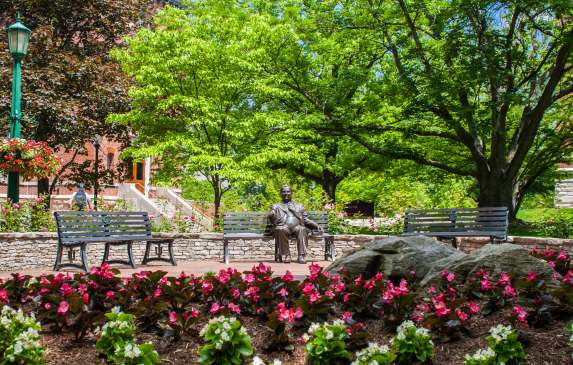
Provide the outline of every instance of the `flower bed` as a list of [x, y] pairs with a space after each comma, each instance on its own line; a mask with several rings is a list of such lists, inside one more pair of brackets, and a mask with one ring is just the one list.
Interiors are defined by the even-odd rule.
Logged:
[[[182, 273], [176, 277], [168, 277], [161, 271], [143, 271], [126, 278], [119, 277], [118, 272], [106, 265], [94, 269], [88, 274], [62, 274], [33, 277], [17, 274], [0, 283], [0, 303], [35, 315], [42, 325], [44, 335], [41, 341], [46, 348], [46, 362], [51, 364], [79, 362], [97, 364], [115, 356], [109, 345], [95, 345], [95, 339], [101, 344], [101, 328], [107, 320], [118, 321], [120, 310], [125, 312], [126, 327], [133, 320], [138, 329], [122, 345], [120, 357], [139, 356], [144, 351], [151, 356], [154, 347], [164, 363], [175, 364], [199, 363], [199, 357], [221, 360], [218, 350], [224, 349], [241, 363], [249, 364], [257, 356], [255, 363], [269, 363], [276, 358], [287, 364], [348, 364], [373, 355], [390, 363], [412, 364], [430, 359], [437, 364], [460, 364], [491, 355], [491, 350], [500, 358], [509, 347], [509, 364], [563, 364], [570, 361], [568, 337], [565, 327], [573, 312], [573, 272], [568, 269], [569, 257], [563, 252], [536, 252], [532, 254], [558, 261], [555, 267], [566, 272], [555, 272], [551, 286], [534, 272], [523, 278], [512, 277], [511, 273], [492, 273], [481, 270], [471, 281], [462, 284], [450, 271], [444, 271], [440, 282], [428, 288], [418, 288], [415, 273], [402, 278], [386, 278], [379, 273], [369, 278], [326, 273], [318, 265], [310, 264], [308, 276], [299, 281], [289, 274], [274, 276], [270, 267], [260, 264], [242, 274], [231, 268], [199, 277]], [[239, 352], [224, 346], [232, 337], [242, 344]], [[518, 332], [504, 329], [489, 330], [501, 324], [511, 324]], [[528, 362], [522, 362], [519, 347], [524, 347]], [[209, 329], [205, 325], [220, 326], [224, 330]]]
[[57, 172], [61, 162], [52, 149], [44, 142], [15, 138], [13, 139], [4, 139], [0, 146], [0, 170], [6, 172], [15, 171], [20, 173], [23, 178], [29, 180], [35, 178], [46, 178]]

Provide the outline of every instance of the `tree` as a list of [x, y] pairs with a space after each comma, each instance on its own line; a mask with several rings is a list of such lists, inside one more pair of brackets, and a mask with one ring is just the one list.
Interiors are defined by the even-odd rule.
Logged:
[[[46, 141], [56, 150], [72, 153], [73, 159], [65, 162], [51, 183], [46, 179], [39, 181], [39, 193], [51, 194], [57, 183], [65, 179], [83, 176], [93, 168], [91, 162], [78, 163], [75, 157], [86, 153], [84, 146], [98, 134], [127, 145], [130, 138], [125, 126], [104, 123], [107, 113], [126, 110], [129, 105], [127, 93], [128, 81], [117, 64], [108, 57], [109, 50], [120, 45], [122, 36], [133, 31], [144, 23], [150, 1], [132, 0], [119, 2], [110, 0], [97, 1], [93, 0], [23, 0], [16, 2], [0, 2], [0, 24], [7, 25], [12, 22], [17, 10], [21, 12], [23, 20], [32, 31], [28, 54], [24, 60], [23, 84], [24, 138]], [[2, 72], [0, 87], [0, 107], [9, 115], [11, 90], [10, 72]], [[9, 52], [0, 52], [0, 69], [8, 71], [12, 67]], [[102, 176], [111, 173], [102, 169]], [[9, 125], [6, 117], [4, 127]]]
[[265, 161], [267, 167], [274, 169], [287, 169], [322, 186], [327, 201], [335, 202], [337, 185], [358, 168], [382, 168], [384, 160], [373, 155], [365, 148], [351, 138], [333, 129], [332, 125], [347, 124], [369, 112], [368, 106], [377, 100], [376, 95], [371, 94], [369, 99], [364, 98], [363, 89], [367, 88], [372, 79], [372, 71], [382, 54], [374, 46], [373, 42], [364, 38], [359, 39], [350, 37], [351, 31], [342, 27], [326, 27], [322, 25], [324, 5], [317, 1], [254, 1], [251, 25], [257, 30], [258, 37], [253, 39], [254, 58], [261, 70], [257, 82], [261, 100], [265, 101], [265, 109], [276, 112], [277, 126], [257, 156], [257, 161]]
[[126, 113], [111, 115], [110, 120], [128, 125], [137, 131], [137, 136], [128, 152], [135, 157], [152, 156], [158, 161], [163, 176], [171, 181], [176, 180], [184, 174], [195, 175], [208, 180], [212, 187], [214, 195], [215, 214], [218, 218], [222, 197], [235, 180], [249, 178], [248, 170], [243, 168], [243, 159], [258, 138], [269, 130], [267, 115], [258, 112], [258, 103], [253, 93], [253, 85], [256, 69], [243, 55], [248, 53], [246, 40], [254, 36], [245, 24], [246, 7], [239, 5], [234, 6], [218, 1], [192, 2], [186, 9], [164, 8], [154, 19], [154, 29], [142, 29], [134, 36], [127, 39], [128, 48], [114, 53], [126, 72], [134, 81], [134, 85], [130, 90], [132, 109]]
[[375, 1], [371, 0], [356, 0], [342, 3], [335, 1], [319, 2], [324, 5], [321, 20], [324, 27], [352, 31], [351, 39], [369, 39], [378, 44], [379, 53], [384, 55], [372, 66], [376, 79], [371, 91], [377, 93], [383, 101], [379, 110], [385, 105], [394, 108], [393, 113], [382, 112], [345, 123], [330, 123], [334, 130], [342, 131], [373, 153], [396, 159], [405, 159], [460, 175], [473, 177], [479, 185], [478, 206], [507, 206], [514, 217], [527, 190], [542, 173], [572, 153], [573, 139], [571, 118], [573, 86], [573, 3], [569, 1], [477, 1], [441, 2], [418, 0]]

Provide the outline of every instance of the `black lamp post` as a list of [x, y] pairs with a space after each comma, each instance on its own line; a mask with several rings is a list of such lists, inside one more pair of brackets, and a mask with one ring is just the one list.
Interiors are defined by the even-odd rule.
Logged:
[[95, 159], [94, 172], [95, 176], [94, 191], [94, 210], [97, 211], [98, 209], [97, 205], [98, 203], [99, 177], [98, 172], [99, 174], [99, 150], [102, 138], [100, 135], [96, 135], [93, 144], [94, 144], [95, 152]]

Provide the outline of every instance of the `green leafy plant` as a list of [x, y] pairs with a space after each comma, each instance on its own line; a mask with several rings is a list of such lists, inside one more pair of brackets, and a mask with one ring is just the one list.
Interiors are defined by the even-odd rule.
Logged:
[[138, 365], [142, 364], [147, 365], [158, 364], [160, 359], [152, 344], [147, 343], [139, 345], [135, 342], [134, 337], [135, 327], [133, 315], [121, 312], [119, 307], [115, 307], [113, 310], [105, 315], [107, 320], [102, 329], [100, 337], [96, 343], [96, 348], [106, 357], [108, 361], [115, 364], [130, 365]]
[[[566, 328], [565, 328], [568, 332], [572, 334], [569, 340], [570, 346], [571, 347], [573, 348], [573, 322], [572, 322], [568, 324], [567, 324]], [[573, 359], [573, 355], [572, 353], [572, 357]]]
[[313, 323], [310, 327], [307, 335], [309, 339], [306, 345], [307, 357], [308, 363], [314, 365], [343, 364], [347, 364], [352, 357], [351, 353], [347, 351], [345, 341], [348, 337], [346, 326], [343, 321], [337, 320], [331, 323], [325, 323], [319, 324]]
[[478, 350], [475, 354], [471, 355], [465, 355], [464, 361], [464, 365], [497, 365], [496, 359], [496, 355], [494, 351], [489, 347], [487, 348]]
[[356, 353], [356, 360], [351, 363], [351, 365], [369, 365], [373, 364], [384, 365], [388, 365], [392, 364], [397, 357], [386, 345], [382, 346], [374, 343], [369, 343], [368, 347]]
[[515, 330], [510, 326], [499, 325], [497, 326], [490, 329], [490, 335], [485, 338], [487, 342], [496, 355], [496, 364], [515, 365], [525, 364], [526, 356], [522, 345], [519, 341], [519, 336], [516, 330]]
[[38, 332], [41, 328], [40, 325], [33, 316], [28, 316], [23, 313], [21, 309], [17, 311], [5, 305], [0, 316], [0, 355], [2, 365], [15, 365], [19, 364], [36, 365], [44, 364], [43, 358], [44, 350], [40, 345]]
[[220, 316], [209, 321], [200, 332], [200, 334], [206, 342], [199, 350], [200, 362], [202, 364], [233, 365], [239, 365], [244, 363], [246, 358], [252, 355], [253, 351], [250, 337], [242, 325], [236, 318]]
[[417, 328], [415, 324], [411, 321], [404, 321], [397, 329], [397, 334], [391, 341], [393, 352], [397, 354], [397, 362], [400, 364], [412, 364], [418, 362], [423, 363], [427, 362], [433, 357], [434, 347], [429, 331], [424, 328]]

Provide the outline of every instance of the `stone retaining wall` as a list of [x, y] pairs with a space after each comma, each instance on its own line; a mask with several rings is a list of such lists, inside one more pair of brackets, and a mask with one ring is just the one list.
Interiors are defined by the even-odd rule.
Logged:
[[[0, 233], [0, 271], [15, 271], [27, 269], [38, 269], [51, 268], [54, 262], [57, 242], [57, 233]], [[222, 260], [223, 246], [222, 233], [196, 233], [184, 234], [162, 233], [154, 235], [158, 237], [175, 238], [174, 250], [176, 259], [180, 261], [201, 260]], [[230, 249], [231, 261], [236, 260], [254, 259], [269, 260], [274, 257], [274, 241], [266, 239], [256, 240], [234, 240], [230, 242]], [[573, 253], [573, 240], [547, 238], [509, 237], [508, 241], [530, 247], [536, 246], [542, 248], [558, 248], [562, 247]], [[336, 235], [335, 240], [336, 252], [338, 256], [382, 236], [360, 235]], [[309, 243], [309, 249], [307, 260], [324, 260], [324, 241], [320, 239], [311, 239]], [[90, 265], [99, 265], [103, 256], [103, 244], [96, 243], [88, 245], [87, 253]], [[486, 244], [490, 240], [475, 238], [465, 238], [457, 241], [461, 250], [468, 252], [472, 251]], [[136, 242], [133, 247], [135, 263], [140, 263], [143, 257], [145, 246], [143, 242]], [[111, 247], [111, 258], [123, 259], [127, 257], [124, 247]], [[295, 243], [291, 242], [291, 250], [294, 259], [296, 253]], [[64, 260], [68, 259], [65, 253]]]

